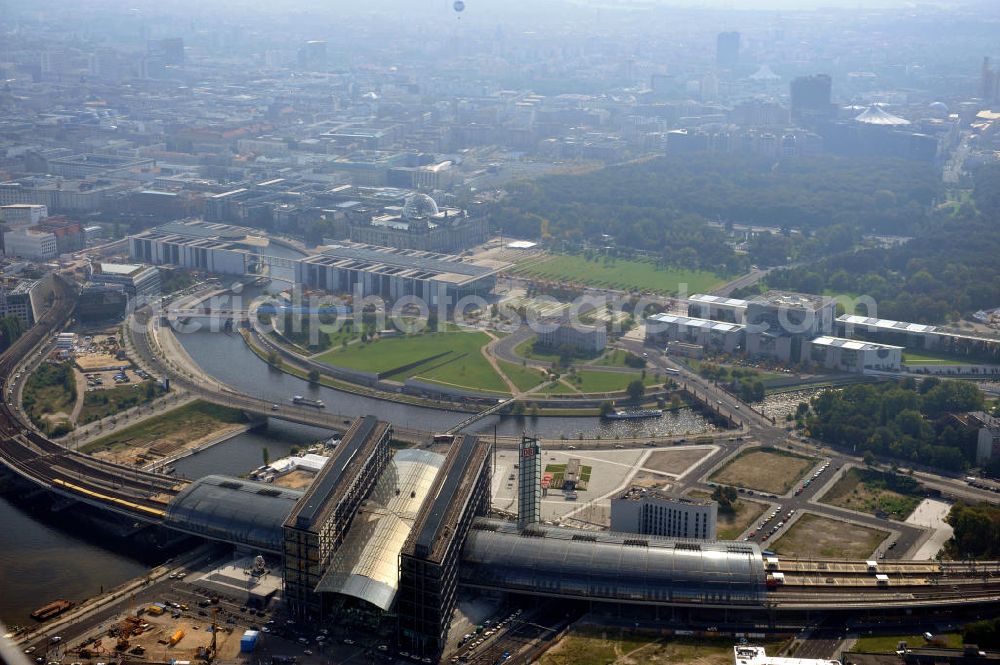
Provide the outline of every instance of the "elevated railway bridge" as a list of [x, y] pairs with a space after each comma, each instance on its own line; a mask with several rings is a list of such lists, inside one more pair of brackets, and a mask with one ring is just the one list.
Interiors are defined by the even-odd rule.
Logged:
[[[47, 489], [78, 500], [146, 521], [158, 521], [163, 516], [166, 505], [187, 482], [98, 459], [71, 451], [47, 439], [21, 421], [15, 409], [5, 401], [0, 401], [0, 460], [14, 473]], [[34, 327], [13, 344], [0, 358], [0, 374], [5, 386], [20, 364], [46, 343], [50, 334], [59, 329], [68, 321], [75, 303], [76, 291], [71, 283], [58, 276], [55, 280], [55, 299], [52, 306]]]
[[[814, 612], [945, 610], [960, 606], [997, 608], [1000, 604], [1000, 562], [937, 562], [877, 561], [878, 577], [868, 562], [836, 560], [769, 559], [755, 543], [682, 541], [534, 525], [527, 534], [508, 522], [478, 518], [461, 545], [460, 583], [467, 587], [596, 603], [718, 610], [755, 616], [769, 613], [808, 614]], [[281, 525], [303, 496], [241, 479], [218, 477], [189, 482], [89, 457], [63, 448], [22, 423], [17, 412], [4, 401], [0, 402], [0, 462], [17, 474], [45, 490], [139, 520], [220, 541], [281, 553]], [[0, 358], [0, 377], [6, 380], [70, 319], [76, 293], [73, 285], [59, 277], [56, 281], [56, 300], [48, 312]], [[314, 413], [305, 408], [282, 407], [280, 417], [295, 420], [302, 411], [301, 421], [343, 430], [348, 424], [342, 416]], [[233, 392], [226, 403], [255, 412], [270, 413], [271, 407]], [[343, 478], [326, 489], [335, 494], [340, 483], [354, 484], [349, 465], [344, 467]], [[784, 576], [780, 583], [772, 583], [779, 571]], [[428, 506], [414, 507], [418, 514]]]

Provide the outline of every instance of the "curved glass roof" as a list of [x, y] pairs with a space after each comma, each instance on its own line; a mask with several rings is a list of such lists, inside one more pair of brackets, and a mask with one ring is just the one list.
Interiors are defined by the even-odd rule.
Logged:
[[165, 518], [166, 525], [180, 530], [216, 540], [239, 544], [277, 553], [282, 551], [282, 524], [304, 492], [222, 475], [210, 475], [193, 482], [176, 496], [168, 506]]
[[750, 543], [694, 541], [680, 541], [653, 536], [608, 532], [593, 532], [537, 525], [520, 534], [514, 524], [495, 520], [478, 520], [467, 541], [463, 552], [462, 579], [468, 584], [518, 591], [629, 602], [659, 602], [761, 604], [765, 593], [765, 573], [762, 555], [758, 545]]
[[409, 220], [425, 217], [433, 217], [439, 214], [439, 210], [437, 204], [429, 195], [421, 193], [414, 193], [406, 198], [402, 213], [403, 218]]
[[444, 463], [445, 456], [424, 450], [407, 449], [397, 451], [379, 478], [372, 493], [357, 513], [343, 544], [334, 555], [326, 572], [317, 587], [317, 591], [343, 594], [363, 600], [387, 611], [393, 604], [398, 587], [399, 575], [399, 555], [416, 519], [417, 514], [428, 495], [436, 477]]

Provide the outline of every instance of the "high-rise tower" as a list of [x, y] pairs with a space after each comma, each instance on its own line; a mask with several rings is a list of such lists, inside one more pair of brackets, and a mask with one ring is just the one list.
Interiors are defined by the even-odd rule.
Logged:
[[530, 524], [534, 524], [540, 522], [541, 490], [541, 456], [537, 438], [523, 437], [519, 446], [518, 520], [519, 528], [523, 529]]

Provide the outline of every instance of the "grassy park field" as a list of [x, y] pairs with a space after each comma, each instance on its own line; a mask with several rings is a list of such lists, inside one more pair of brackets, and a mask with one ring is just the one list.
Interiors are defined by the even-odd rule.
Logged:
[[525, 367], [504, 361], [498, 359], [498, 365], [503, 373], [522, 391], [528, 390], [542, 383], [545, 379], [542, 373], [537, 369], [530, 367]]
[[841, 477], [822, 498], [823, 503], [872, 514], [883, 512], [898, 520], [905, 520], [924, 498], [914, 490], [908, 490], [897, 486], [890, 488], [885, 477], [881, 472], [853, 468], [844, 473]]
[[928, 352], [917, 353], [907, 350], [902, 355], [902, 363], [930, 365], [955, 366], [973, 364], [973, 360], [956, 356], [950, 356], [946, 354], [936, 354]]
[[614, 259], [607, 261], [600, 257], [589, 261], [582, 255], [551, 255], [518, 268], [517, 272], [526, 277], [558, 281], [573, 282], [598, 287], [655, 292], [670, 295], [676, 294], [684, 283], [688, 293], [707, 292], [724, 282], [723, 278], [713, 273], [675, 268], [661, 268], [650, 262], [638, 260]]
[[[733, 659], [733, 642], [731, 638], [705, 639], [671, 638], [634, 631], [624, 631], [619, 628], [606, 628], [595, 626], [578, 626], [570, 629], [565, 637], [539, 659], [539, 665], [631, 665], [639, 663], [653, 665], [674, 665], [680, 663], [699, 665], [729, 665]], [[777, 653], [784, 642], [773, 641], [763, 643], [769, 654]]]
[[81, 425], [121, 412], [138, 405], [148, 403], [165, 392], [158, 383], [150, 380], [139, 383], [129, 384], [101, 390], [93, 390], [85, 393], [83, 404], [78, 421]]
[[[747, 499], [741, 497], [737, 502], [735, 512], [727, 513], [720, 510], [717, 516], [717, 538], [721, 540], [736, 540], [750, 525], [755, 523], [767, 508], [767, 504]], [[688, 494], [691, 498], [707, 499], [711, 497], [710, 492], [696, 491]]]
[[489, 335], [476, 331], [448, 331], [393, 337], [331, 350], [316, 358], [320, 362], [340, 367], [381, 373], [384, 378], [400, 381], [411, 378], [476, 390], [507, 393], [506, 385], [479, 350], [491, 341]]
[[816, 461], [815, 459], [771, 448], [753, 448], [744, 451], [712, 475], [710, 480], [720, 483], [779, 495], [787, 493], [792, 487]]
[[22, 406], [33, 423], [46, 431], [51, 432], [56, 424], [67, 423], [63, 427], [73, 428], [68, 424], [77, 398], [76, 381], [72, 367], [68, 362], [56, 365], [43, 362], [28, 378], [22, 391]]
[[859, 560], [868, 558], [889, 534], [885, 531], [812, 514], [804, 514], [791, 526], [792, 527], [772, 544], [771, 549], [779, 554], [808, 558], [842, 558]]
[[571, 375], [565, 375], [565, 378], [581, 392], [588, 393], [602, 393], [622, 391], [633, 381], [641, 379], [647, 387], [656, 383], [655, 375], [649, 371], [644, 378], [638, 373], [632, 373], [596, 370], [580, 370]]

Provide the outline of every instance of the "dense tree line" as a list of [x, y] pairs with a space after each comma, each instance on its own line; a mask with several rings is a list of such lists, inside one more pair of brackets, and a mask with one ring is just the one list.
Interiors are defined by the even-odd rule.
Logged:
[[993, 650], [1000, 649], [1000, 618], [994, 618], [974, 622], [965, 626], [963, 632], [963, 644], [973, 644], [984, 650]]
[[1000, 508], [985, 504], [975, 505], [959, 502], [952, 507], [946, 519], [955, 532], [946, 545], [946, 551], [951, 557], [959, 559], [971, 558], [993, 560], [1000, 558]]
[[850, 249], [863, 232], [909, 234], [926, 222], [929, 206], [940, 194], [940, 186], [931, 168], [912, 162], [880, 159], [850, 160], [829, 156], [773, 161], [762, 157], [706, 154], [675, 156], [607, 168], [587, 174], [552, 176], [511, 186], [510, 195], [494, 210], [494, 222], [508, 234], [542, 237], [577, 245], [611, 235], [619, 246], [658, 252], [665, 263], [693, 268], [736, 271], [744, 268], [743, 256], [733, 252], [722, 229], [705, 226], [707, 221], [805, 230], [797, 240], [789, 233], [763, 236], [750, 244], [750, 259], [778, 265], [791, 255]]
[[706, 363], [702, 363], [698, 368], [698, 374], [707, 379], [725, 385], [732, 393], [737, 395], [745, 402], [761, 402], [765, 396], [765, 387], [758, 371], [751, 368], [730, 367]]
[[948, 422], [948, 413], [983, 409], [984, 399], [978, 387], [971, 383], [940, 380], [931, 376], [919, 383], [910, 377], [901, 381], [854, 385], [840, 390], [828, 390], [812, 400], [812, 413], [806, 422], [813, 436], [831, 445], [849, 449], [859, 454], [869, 453], [946, 470], [957, 471], [966, 468], [975, 458], [975, 436]]
[[828, 290], [838, 293], [871, 295], [878, 304], [878, 317], [925, 323], [943, 322], [977, 310], [1000, 307], [1000, 165], [981, 168], [975, 176], [974, 205], [967, 203], [952, 211], [939, 211], [919, 235], [904, 245], [886, 249], [872, 249], [833, 256], [818, 263], [772, 273], [768, 277], [768, 286], [818, 293]]

